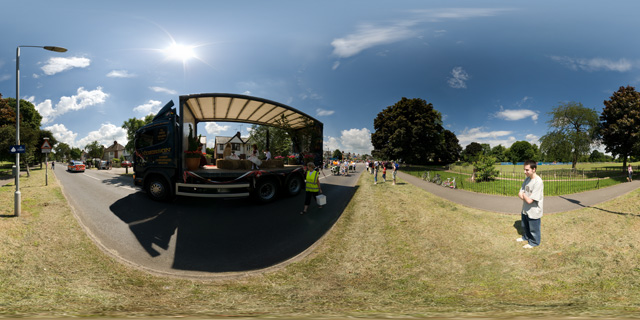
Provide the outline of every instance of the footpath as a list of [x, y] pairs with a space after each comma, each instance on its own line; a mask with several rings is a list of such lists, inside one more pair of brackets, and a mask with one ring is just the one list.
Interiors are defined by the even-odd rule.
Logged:
[[[469, 207], [487, 211], [519, 215], [522, 207], [522, 201], [517, 196], [518, 190], [514, 190], [513, 197], [502, 196], [477, 193], [459, 189], [454, 189], [446, 188], [399, 171], [397, 176], [405, 181], [447, 200]], [[598, 204], [626, 194], [640, 187], [640, 181], [636, 180], [632, 182], [623, 183], [601, 189], [568, 195], [558, 196], [544, 196], [544, 214], [564, 212], [589, 207], [593, 207]]]

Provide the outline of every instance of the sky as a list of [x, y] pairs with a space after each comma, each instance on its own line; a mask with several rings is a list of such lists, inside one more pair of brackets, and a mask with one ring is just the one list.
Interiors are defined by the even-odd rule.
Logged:
[[[4, 98], [16, 96], [16, 50], [18, 46], [58, 46], [69, 49], [65, 54], [27, 47], [20, 50], [20, 98], [31, 101], [43, 117], [42, 128], [51, 131], [57, 140], [82, 149], [95, 140], [108, 147], [114, 140], [123, 145], [128, 141], [122, 125], [127, 119], [154, 113], [170, 100], [177, 103], [180, 95], [203, 93], [229, 93], [250, 95], [283, 103], [310, 115], [324, 123], [324, 149], [371, 154], [370, 134], [374, 132], [373, 119], [384, 109], [404, 98], [423, 98], [442, 114], [443, 125], [457, 136], [463, 148], [472, 142], [509, 147], [515, 141], [535, 142], [549, 131], [549, 111], [565, 102], [578, 102], [601, 113], [603, 105], [620, 86], [637, 86], [640, 81], [640, 44], [638, 40], [640, 1], [460, 1], [348, 0], [298, 1], [163, 1], [100, 1], [2, 0], [0, 67], [0, 92]], [[211, 123], [197, 127], [210, 143], [216, 136], [249, 135], [251, 124]]]

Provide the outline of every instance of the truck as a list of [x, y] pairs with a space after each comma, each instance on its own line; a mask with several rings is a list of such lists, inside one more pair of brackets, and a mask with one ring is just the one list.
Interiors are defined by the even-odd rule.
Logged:
[[286, 129], [292, 140], [292, 153], [303, 153], [318, 166], [322, 161], [322, 138], [323, 124], [316, 119], [287, 105], [266, 99], [245, 95], [222, 93], [205, 93], [180, 96], [176, 111], [173, 101], [169, 101], [157, 114], [150, 123], [137, 130], [134, 137], [133, 176], [134, 184], [142, 188], [151, 199], [158, 201], [170, 201], [177, 196], [219, 198], [229, 198], [250, 197], [260, 203], [271, 202], [279, 196], [296, 196], [304, 187], [304, 171], [302, 165], [283, 165], [273, 168], [247, 169], [249, 168], [224, 169], [214, 165], [200, 166], [194, 169], [188, 166], [189, 133], [198, 138], [198, 124], [202, 122], [236, 122], [268, 126], [274, 126]]

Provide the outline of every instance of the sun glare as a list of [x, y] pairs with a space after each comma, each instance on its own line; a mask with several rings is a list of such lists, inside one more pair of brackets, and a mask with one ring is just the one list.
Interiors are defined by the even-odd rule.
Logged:
[[196, 57], [194, 50], [194, 47], [190, 46], [186, 46], [174, 43], [164, 50], [166, 54], [169, 59], [181, 60], [184, 62], [192, 58]]

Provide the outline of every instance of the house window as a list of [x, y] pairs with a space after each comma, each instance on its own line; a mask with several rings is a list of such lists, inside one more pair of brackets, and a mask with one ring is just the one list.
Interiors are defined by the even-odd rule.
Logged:
[[232, 150], [235, 151], [240, 151], [240, 146], [242, 145], [234, 143], [232, 145]]

